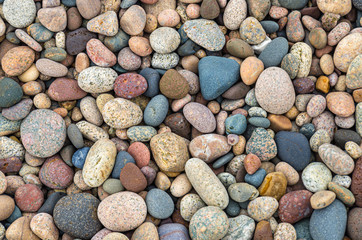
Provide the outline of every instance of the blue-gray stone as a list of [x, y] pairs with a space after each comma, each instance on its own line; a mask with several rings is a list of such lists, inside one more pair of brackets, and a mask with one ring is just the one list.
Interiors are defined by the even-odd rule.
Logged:
[[152, 98], [148, 104], [147, 105], [144, 112], [144, 121], [147, 125], [156, 127], [160, 125], [164, 120], [166, 118], [169, 107], [168, 99], [163, 95], [161, 94]]
[[321, 209], [314, 210], [311, 216], [309, 226], [310, 232], [313, 239], [324, 240], [339, 240], [343, 239], [345, 233], [347, 221], [347, 212], [345, 206], [340, 200], [336, 199], [333, 203], [326, 207]]
[[199, 76], [201, 92], [203, 96], [206, 100], [212, 100], [223, 94], [227, 90], [237, 82], [240, 76], [240, 67], [238, 63], [234, 60], [222, 57], [208, 56], [201, 59], [198, 64]]
[[297, 239], [312, 240], [313, 240], [310, 234], [309, 227], [309, 221], [310, 223], [309, 217], [308, 219], [304, 219], [294, 224], [294, 227], [296, 231], [297, 235]]
[[12, 223], [19, 218], [22, 217], [22, 214], [20, 209], [15, 205], [14, 211], [13, 212], [10, 216], [10, 217], [6, 219], [6, 222], [11, 223]]
[[20, 44], [21, 41], [20, 40], [15, 34], [15, 32], [8, 32], [6, 35], [6, 39], [10, 42], [17, 45]]
[[123, 74], [121, 73], [126, 73], [129, 71], [125, 69], [120, 66], [118, 62], [111, 68], [117, 72]]
[[44, 42], [48, 41], [53, 37], [54, 33], [43, 26], [42, 24], [38, 23], [33, 23], [35, 24], [30, 25], [28, 29], [30, 35], [38, 42]]
[[76, 0], [62, 0], [61, 3], [68, 7], [75, 7], [76, 5]]
[[189, 38], [188, 37], [185, 31], [184, 30], [183, 26], [185, 25], [181, 25], [181, 26], [178, 30], [178, 32], [180, 36], [181, 40], [181, 44], [185, 43]]
[[121, 152], [118, 152], [112, 173], [111, 172], [111, 177], [114, 178], [119, 179], [121, 171], [126, 164], [128, 163], [132, 163], [136, 164], [135, 160], [134, 159], [128, 152], [124, 151], [119, 151]]
[[146, 201], [147, 209], [149, 214], [154, 217], [158, 219], [165, 219], [171, 216], [174, 210], [174, 204], [171, 197], [164, 191], [157, 188], [154, 188], [147, 193], [145, 201]]
[[279, 26], [277, 22], [268, 20], [264, 21], [262, 21], [260, 22], [266, 33], [269, 34], [276, 32], [279, 30]]
[[56, 204], [61, 198], [66, 196], [68, 194], [61, 192], [55, 192], [49, 196], [41, 207], [38, 211], [38, 213], [47, 213], [51, 215], [53, 215], [53, 211]]
[[0, 113], [0, 136], [3, 136], [11, 134], [19, 131], [20, 130], [20, 126], [22, 121], [20, 120], [9, 120], [6, 118]]
[[261, 185], [266, 175], [266, 171], [264, 169], [260, 168], [253, 174], [246, 174], [244, 178], [245, 182], [250, 184], [257, 188]]
[[288, 52], [288, 42], [285, 38], [281, 37], [278, 37], [271, 41], [261, 53], [259, 56], [259, 58], [264, 64], [265, 69], [272, 66], [278, 66], [281, 62], [283, 58]]
[[123, 9], [129, 8], [130, 7], [135, 4], [138, 0], [123, 0], [121, 3], [120, 7]]
[[360, 0], [352, 0], [353, 6], [356, 8], [361, 11], [362, 9], [362, 1]]
[[238, 205], [242, 208], [240, 209], [247, 209], [248, 206], [250, 202], [250, 200], [247, 201], [238, 203], [240, 204]]
[[279, 2], [281, 5], [281, 6], [291, 10], [302, 9], [308, 2], [308, 0], [279, 0]]
[[257, 127], [269, 128], [268, 127], [270, 126], [270, 122], [269, 119], [268, 119], [264, 117], [252, 117], [248, 119], [248, 122], [253, 125]]
[[247, 125], [246, 117], [244, 115], [240, 114], [236, 114], [229, 117], [225, 120], [225, 125], [226, 133], [229, 134], [237, 134], [239, 135], [244, 133], [246, 129]]
[[342, 149], [344, 149], [346, 142], [351, 141], [352, 141], [358, 144], [359, 145], [361, 141], [361, 139], [360, 135], [356, 132], [352, 130], [346, 129], [339, 129], [335, 132], [334, 137], [335, 145]]
[[190, 240], [188, 230], [184, 225], [177, 223], [166, 223], [168, 224], [164, 224], [158, 227], [158, 230], [159, 238], [163, 240]]
[[225, 210], [228, 215], [232, 217], [235, 217], [239, 215], [241, 209], [239, 205], [240, 204], [231, 199], [229, 199], [229, 203]]
[[84, 165], [87, 155], [90, 149], [90, 147], [84, 147], [80, 149], [79, 149], [73, 154], [72, 159], [72, 164], [76, 167], [80, 169], [82, 169]]
[[229, 162], [233, 159], [234, 155], [233, 153], [229, 153], [217, 159], [213, 164], [213, 168], [215, 169], [219, 168], [223, 166]]
[[79, 129], [76, 125], [77, 124], [70, 124], [68, 128], [67, 129], [67, 135], [72, 144], [78, 149], [83, 147], [84, 145], [83, 136]]
[[315, 132], [316, 131], [314, 125], [315, 124], [310, 123], [309, 123], [302, 125], [302, 126], [299, 131], [302, 134], [308, 138], [306, 139], [310, 139]]
[[309, 163], [311, 156], [311, 152], [309, 142], [307, 138], [301, 133], [284, 131], [281, 131], [276, 134], [275, 139], [277, 146], [278, 152], [278, 156], [281, 160], [286, 162], [292, 166], [295, 170], [300, 171], [304, 169]]
[[155, 70], [161, 75], [163, 76], [166, 72], [168, 70], [162, 69], [160, 69], [156, 68]]
[[159, 92], [159, 87], [160, 75], [157, 70], [150, 68], [144, 68], [146, 69], [142, 69], [139, 74], [143, 76], [146, 80], [148, 84], [148, 87], [146, 91], [143, 95], [147, 96], [148, 97], [152, 97], [156, 96]]
[[23, 92], [21, 86], [11, 78], [4, 77], [4, 78], [0, 80], [0, 107], [3, 108], [11, 107], [20, 101], [23, 95]]
[[[124, 48], [124, 47], [128, 46], [129, 37], [130, 36], [120, 29], [119, 29], [118, 33], [114, 36], [111, 36], [105, 37], [104, 42], [105, 46], [111, 50], [113, 52], [117, 52]], [[123, 1], [122, 2], [123, 4]]]
[[177, 53], [181, 56], [186, 56], [195, 54], [201, 47], [191, 40], [189, 39], [182, 45], [178, 48]]

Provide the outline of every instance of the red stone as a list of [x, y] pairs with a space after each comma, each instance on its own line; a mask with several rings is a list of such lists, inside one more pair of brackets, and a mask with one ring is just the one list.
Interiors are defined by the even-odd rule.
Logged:
[[87, 92], [83, 91], [78, 85], [77, 81], [72, 79], [66, 78], [57, 78], [50, 86], [48, 90], [48, 94], [51, 99], [57, 101], [68, 101], [81, 99], [87, 95]]
[[47, 159], [44, 163], [41, 169], [40, 168], [39, 177], [41, 182], [48, 187], [54, 189], [64, 189], [66, 188], [72, 183], [74, 174], [73, 170], [63, 161], [59, 155], [56, 155], [52, 157]]
[[310, 199], [312, 195], [312, 193], [306, 190], [299, 190], [301, 191], [296, 191], [288, 193], [281, 198], [279, 202], [279, 208], [278, 215], [282, 222], [286, 222], [292, 224], [297, 222], [302, 219], [310, 216], [313, 210], [310, 204]]
[[122, 184], [127, 190], [138, 193], [145, 189], [147, 186], [147, 181], [145, 177], [139, 168], [133, 163], [127, 163], [122, 170], [120, 176], [120, 180]]
[[15, 198], [16, 204], [22, 211], [27, 212], [36, 212], [42, 205], [44, 201], [44, 197], [43, 193], [36, 185], [32, 184], [25, 184], [17, 189], [15, 193]]
[[248, 174], [253, 174], [260, 168], [261, 164], [261, 162], [258, 156], [254, 154], [250, 153], [245, 157], [244, 161], [244, 165], [245, 169]]
[[361, 157], [356, 161], [354, 170], [352, 175], [352, 179], [351, 190], [354, 195], [356, 200], [355, 205], [359, 206], [357, 207], [362, 207], [362, 157]]
[[148, 85], [146, 79], [142, 76], [138, 74], [134, 73], [127, 73], [119, 75], [115, 81], [114, 88], [114, 92], [115, 92], [117, 96], [124, 98], [129, 99], [136, 97], [144, 93], [147, 89]]
[[92, 62], [101, 67], [110, 67], [114, 66], [117, 62], [117, 58], [115, 54], [106, 47], [100, 40], [96, 39], [93, 39], [89, 40], [86, 46], [87, 53]]
[[135, 160], [138, 167], [141, 168], [148, 165], [150, 161], [150, 152], [146, 145], [144, 143], [140, 142], [133, 142], [129, 147], [127, 151], [134, 159]]

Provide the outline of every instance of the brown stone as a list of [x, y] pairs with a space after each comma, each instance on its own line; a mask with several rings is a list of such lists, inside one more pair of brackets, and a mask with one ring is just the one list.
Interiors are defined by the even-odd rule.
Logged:
[[356, 200], [355, 205], [359, 207], [362, 207], [362, 158], [359, 158], [355, 164], [355, 167], [352, 175], [352, 179], [351, 190], [354, 195], [355, 199]]
[[86, 19], [90, 19], [96, 16], [100, 13], [101, 9], [101, 4], [100, 0], [76, 0], [76, 4], [79, 11], [82, 16]]
[[261, 164], [261, 162], [258, 156], [254, 155], [256, 154], [249, 153], [245, 158], [244, 160], [244, 164], [245, 170], [246, 170], [248, 174], [253, 174], [260, 168]]
[[159, 83], [161, 93], [167, 97], [173, 99], [180, 99], [186, 96], [189, 91], [189, 85], [186, 79], [174, 69], [170, 69], [166, 71], [166, 72], [162, 77]]
[[348, 214], [347, 232], [350, 237], [354, 240], [355, 239], [361, 239], [362, 233], [362, 208], [360, 208], [356, 207], [356, 208], [351, 209]]
[[254, 233], [254, 237], [253, 240], [273, 240], [273, 235], [270, 224], [268, 221], [262, 220], [257, 225]]
[[17, 157], [8, 157], [10, 158], [0, 159], [0, 171], [4, 173], [16, 173], [21, 169], [22, 165], [22, 161]]
[[191, 130], [191, 126], [190, 124], [183, 115], [182, 113], [174, 113], [168, 116], [167, 116], [164, 122], [167, 126], [171, 128], [171, 131], [185, 138], [189, 138], [189, 137]]
[[147, 187], [147, 181], [145, 177], [139, 168], [133, 163], [127, 163], [122, 170], [120, 176], [120, 180], [122, 184], [127, 190], [132, 191], [137, 193], [142, 191], [143, 190]]
[[67, 14], [65, 8], [61, 6], [57, 7], [51, 8], [41, 8], [38, 12], [38, 17], [41, 24], [45, 27], [51, 31], [56, 32], [63, 31], [67, 26]]
[[343, 92], [332, 92], [327, 95], [326, 99], [327, 103], [327, 106], [330, 111], [338, 116], [343, 117], [348, 117], [352, 115], [355, 111], [355, 107], [354, 102], [352, 97], [349, 93]]
[[6, 238], [10, 240], [12, 239], [27, 240], [40, 240], [32, 231], [30, 227], [30, 223], [33, 216], [31, 215], [27, 215], [22, 217], [21, 217], [14, 221], [9, 227], [6, 232]]
[[11, 215], [15, 208], [15, 203], [13, 199], [9, 196], [5, 195], [0, 195], [0, 221], [2, 221], [6, 219]]
[[258, 190], [261, 196], [268, 196], [276, 198], [279, 201], [280, 198], [285, 194], [287, 185], [287, 180], [283, 173], [279, 172], [272, 172], [274, 173], [269, 173], [264, 179], [264, 180]]
[[81, 27], [82, 23], [82, 17], [79, 12], [77, 8], [75, 7], [71, 7], [73, 8], [69, 8], [67, 12], [67, 20], [68, 18], [67, 24], [67, 28], [72, 31], [77, 29]]
[[356, 103], [362, 102], [362, 89], [357, 89], [353, 91], [353, 98]]
[[268, 117], [267, 117], [270, 122], [270, 126], [269, 128], [276, 132], [281, 131], [289, 131], [292, 129], [292, 125], [291, 121], [287, 117], [283, 115], [269, 114]]
[[132, 35], [136, 35], [140, 34], [143, 30], [146, 24], [146, 13], [143, 8], [137, 5], [134, 5], [129, 8], [126, 11], [123, 15], [120, 20], [120, 25], [124, 32], [125, 31], [127, 34]]
[[58, 78], [49, 86], [48, 93], [48, 94], [50, 98], [56, 101], [64, 101], [77, 100], [82, 98], [86, 96], [88, 94], [80, 88], [76, 80], [65, 78]]

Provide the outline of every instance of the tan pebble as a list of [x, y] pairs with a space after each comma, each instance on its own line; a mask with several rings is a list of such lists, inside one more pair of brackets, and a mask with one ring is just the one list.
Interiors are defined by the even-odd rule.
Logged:
[[350, 156], [355, 159], [356, 159], [362, 156], [362, 150], [360, 146], [356, 143], [352, 141], [349, 141], [345, 143], [345, 149]]
[[354, 101], [358, 103], [361, 102], [362, 102], [362, 89], [357, 89], [353, 91], [353, 97]]
[[325, 75], [329, 75], [333, 73], [334, 71], [334, 65], [332, 56], [329, 54], [325, 54], [321, 57], [320, 61], [320, 65], [321, 69]]
[[291, 120], [293, 120], [297, 117], [300, 112], [299, 113], [298, 109], [294, 106], [284, 115]]
[[35, 107], [36, 107], [40, 109], [47, 109], [51, 107], [51, 101], [49, 97], [44, 93], [40, 93], [36, 95], [33, 100]]
[[76, 58], [75, 63], [75, 68], [78, 73], [79, 73], [90, 66], [89, 58], [88, 57], [86, 53], [79, 53]]
[[219, 103], [216, 101], [210, 101], [207, 106], [213, 114], [217, 114], [219, 113], [221, 108]]
[[40, 73], [39, 72], [37, 69], [35, 64], [34, 63], [31, 67], [19, 76], [18, 75], [19, 80], [26, 83], [27, 82], [34, 81], [38, 78]]
[[6, 191], [7, 185], [7, 180], [3, 172], [0, 171], [0, 195], [4, 193]]
[[127, 129], [117, 129], [116, 132], [116, 136], [121, 139], [123, 140], [127, 140], [128, 139], [127, 134]]
[[67, 116], [68, 112], [68, 110], [64, 108], [57, 108], [53, 110], [53, 111], [57, 113], [64, 118], [65, 117]]
[[280, 172], [282, 172], [285, 176], [287, 180], [288, 185], [295, 185], [299, 180], [299, 175], [297, 171], [291, 166], [288, 163], [284, 162], [279, 162], [275, 167], [275, 171]]
[[158, 24], [157, 19], [154, 15], [150, 14], [147, 14], [146, 17], [146, 24], [144, 30], [147, 33], [151, 33], [156, 29]]
[[102, 240], [129, 240], [129, 238], [125, 235], [121, 233], [117, 232], [113, 232], [111, 233], [106, 235]]
[[344, 75], [342, 75], [338, 77], [338, 80], [335, 86], [335, 90], [342, 92], [344, 92], [346, 89], [346, 76]]
[[166, 9], [159, 13], [158, 18], [159, 25], [163, 27], [175, 27], [180, 21], [180, 17], [178, 13], [175, 10], [171, 9]]
[[336, 195], [334, 192], [326, 190], [322, 190], [324, 191], [319, 191], [313, 194], [310, 200], [311, 204], [311, 207], [314, 209], [320, 209], [324, 208], [328, 206], [335, 200], [336, 196]]
[[232, 150], [235, 155], [239, 155], [243, 154], [245, 149], [246, 141], [245, 137], [241, 135], [238, 135], [239, 139], [238, 143], [233, 146], [232, 149]]
[[40, 83], [36, 81], [31, 81], [26, 83], [25, 83], [22, 87], [24, 94], [29, 96], [33, 96], [41, 92], [42, 91], [42, 87]]
[[145, 10], [141, 7], [137, 5], [134, 5], [129, 8], [126, 11], [120, 19], [120, 24], [121, 28], [128, 34], [131, 35], [136, 35], [140, 34], [143, 30], [146, 24], [146, 14]]
[[132, 51], [139, 56], [143, 56], [142, 57], [150, 55], [152, 52], [152, 48], [148, 39], [144, 37], [131, 37], [129, 40], [129, 46]]
[[192, 186], [185, 173], [183, 173], [176, 177], [174, 181], [172, 182], [170, 190], [172, 195], [176, 197], [181, 197], [187, 194], [192, 188]]
[[57, 228], [54, 223], [53, 218], [50, 214], [46, 213], [39, 213], [32, 218], [30, 222], [30, 227], [33, 232], [40, 238], [42, 239], [53, 240], [57, 240], [59, 236], [59, 232]]
[[295, 121], [296, 125], [300, 127], [307, 123], [309, 123], [313, 120], [312, 119], [308, 114], [307, 112], [303, 112], [299, 114], [298, 115]]
[[202, 49], [198, 50], [195, 54], [195, 56], [199, 58], [200, 59], [207, 56], [205, 51]]
[[160, 189], [165, 191], [169, 189], [171, 185], [171, 181], [170, 180], [167, 176], [167, 175], [162, 172], [158, 172], [156, 177], [155, 182], [156, 187]]
[[251, 85], [255, 83], [261, 73], [264, 69], [264, 65], [262, 61], [257, 58], [253, 56], [252, 56], [245, 59], [240, 66], [240, 75], [243, 82], [247, 85]]
[[265, 170], [267, 174], [274, 172], [275, 172], [275, 165], [273, 163], [269, 162], [262, 162], [261, 165], [260, 169], [261, 168]]
[[186, 13], [189, 18], [194, 19], [199, 18], [200, 14], [200, 5], [196, 4], [189, 4], [186, 9]]
[[188, 55], [190, 56], [186, 56], [181, 59], [181, 64], [183, 68], [192, 72], [197, 73], [198, 73], [198, 64], [199, 60], [196, 56], [192, 55]]
[[[32, 231], [30, 227], [30, 222], [34, 214], [35, 213], [31, 214], [24, 214], [24, 216], [19, 218], [12, 223], [8, 228], [6, 232], [6, 238], [10, 240], [15, 239], [39, 240], [41, 240]], [[26, 236], [26, 238], [23, 237]]]
[[275, 131], [277, 132], [280, 131], [290, 131], [292, 128], [292, 124], [290, 120], [286, 116], [273, 114], [269, 114], [268, 117], [269, 122], [270, 120], [270, 128]]

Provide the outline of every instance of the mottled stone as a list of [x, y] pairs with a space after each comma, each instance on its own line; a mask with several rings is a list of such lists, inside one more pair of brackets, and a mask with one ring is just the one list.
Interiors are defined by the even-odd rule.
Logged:
[[278, 215], [282, 222], [285, 222], [293, 224], [301, 220], [302, 219], [310, 216], [313, 210], [311, 206], [310, 200], [312, 195], [312, 193], [306, 190], [300, 190], [296, 191], [290, 192], [286, 194], [280, 199], [279, 204], [279, 208]]
[[277, 210], [279, 205], [277, 200], [275, 198], [271, 197], [258, 197], [250, 202], [248, 205], [247, 210], [249, 216], [258, 222], [262, 220], [268, 220]]
[[354, 162], [352, 158], [347, 154], [339, 148], [337, 146], [327, 143], [325, 143], [318, 148], [318, 153], [322, 160], [334, 173], [342, 175], [346, 175], [351, 174], [354, 168]]
[[319, 162], [315, 162], [311, 163], [303, 170], [302, 175], [302, 179], [303, 183], [306, 188], [307, 189], [312, 192], [317, 192], [322, 190], [326, 190], [329, 182], [332, 180], [332, 175], [329, 169], [323, 163]]
[[260, 158], [261, 161], [267, 161], [273, 158], [277, 155], [277, 148], [276, 144], [274, 140], [265, 129], [261, 128], [256, 128], [253, 132], [251, 137], [248, 141], [246, 145], [246, 153], [252, 153], [256, 155]]

